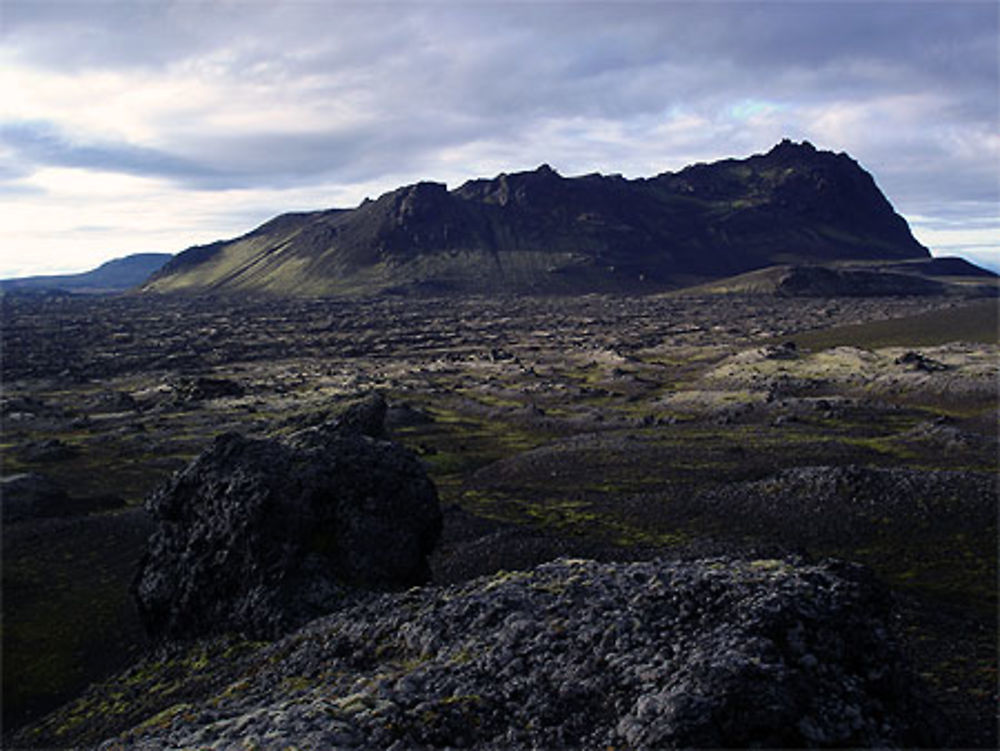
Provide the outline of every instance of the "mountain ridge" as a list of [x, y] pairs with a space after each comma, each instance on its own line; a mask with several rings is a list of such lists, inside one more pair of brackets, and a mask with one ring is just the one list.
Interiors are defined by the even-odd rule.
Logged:
[[136, 253], [107, 261], [91, 270], [74, 274], [52, 275], [41, 275], [4, 279], [0, 280], [0, 291], [7, 293], [12, 292], [30, 292], [61, 291], [82, 294], [98, 294], [124, 291], [141, 284], [173, 257], [171, 253]]
[[879, 189], [871, 175], [846, 154], [818, 150], [806, 141], [798, 145], [786, 139], [764, 154], [691, 165], [679, 171], [632, 179], [596, 174], [565, 178], [546, 164], [534, 170], [469, 180], [453, 190], [441, 183], [423, 181], [395, 189], [353, 208], [282, 214], [240, 237], [188, 249], [171, 260], [141, 288], [147, 292], [257, 292], [315, 296], [381, 292], [460, 291], [567, 292], [673, 288], [781, 263], [818, 263], [848, 260], [904, 260], [931, 257]]

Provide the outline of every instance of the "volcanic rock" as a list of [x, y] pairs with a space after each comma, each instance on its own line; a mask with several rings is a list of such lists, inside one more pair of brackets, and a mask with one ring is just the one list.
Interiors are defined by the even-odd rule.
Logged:
[[[331, 424], [323, 430], [335, 429], [339, 431], [354, 432], [374, 438], [385, 438], [385, 424], [388, 406], [384, 398], [379, 393], [372, 393], [361, 400], [351, 405], [332, 420]], [[300, 442], [305, 437], [299, 437]]]
[[720, 558], [681, 562], [610, 563], [562, 559], [525, 572], [503, 573], [456, 586], [368, 596], [351, 606], [314, 622], [227, 670], [230, 687], [186, 705], [162, 723], [147, 722], [105, 744], [103, 748], [234, 748], [240, 744], [303, 748], [586, 748], [891, 747], [939, 744], [943, 738], [942, 716], [920, 699], [889, 629], [889, 594], [864, 567], [833, 560], [811, 565], [795, 558], [755, 560]]
[[916, 371], [931, 372], [939, 371], [948, 369], [946, 365], [938, 361], [928, 357], [918, 352], [912, 350], [907, 352], [895, 359], [895, 364], [905, 365]]
[[218, 437], [214, 444], [152, 495], [146, 505], [158, 523], [132, 588], [147, 630], [153, 635], [180, 638], [227, 631], [270, 637], [337, 607], [345, 596], [345, 587], [399, 588], [424, 583], [429, 577], [427, 558], [440, 535], [441, 518], [436, 491], [417, 458], [399, 445], [369, 437], [384, 402], [373, 398], [344, 418], [293, 434], [284, 439], [253, 439], [230, 433]]
[[694, 504], [695, 510], [757, 534], [780, 532], [781, 539], [790, 545], [812, 545], [831, 540], [860, 542], [880, 535], [886, 519], [890, 519], [897, 534], [920, 535], [928, 529], [947, 530], [961, 523], [985, 530], [996, 522], [997, 477], [989, 473], [893, 468], [879, 468], [850, 465], [788, 468], [758, 481], [722, 484], [699, 495]]
[[229, 379], [200, 376], [195, 378], [183, 378], [175, 385], [174, 390], [180, 400], [190, 402], [227, 397], [238, 397], [243, 395], [244, 391], [241, 385]]

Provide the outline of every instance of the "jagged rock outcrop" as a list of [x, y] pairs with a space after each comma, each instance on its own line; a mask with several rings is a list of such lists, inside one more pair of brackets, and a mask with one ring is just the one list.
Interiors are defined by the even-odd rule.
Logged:
[[400, 446], [371, 436], [380, 434], [386, 403], [376, 396], [330, 422], [279, 439], [254, 439], [235, 434], [221, 435], [214, 444], [152, 495], [146, 506], [158, 523], [132, 588], [147, 631], [159, 637], [185, 638], [230, 631], [269, 638], [339, 606], [347, 587], [399, 588], [424, 583], [429, 577], [427, 558], [440, 535], [441, 517], [435, 488], [416, 457]]
[[816, 263], [849, 260], [897, 261], [930, 257], [869, 176], [852, 158], [785, 140], [765, 154], [705, 164], [634, 180], [596, 174], [566, 179], [546, 164], [535, 170], [470, 181], [451, 191], [441, 183], [422, 182], [395, 190], [353, 208], [282, 215], [242, 237], [186, 250], [165, 265], [143, 288], [152, 292], [261, 292], [304, 295], [469, 291], [486, 292], [583, 292], [674, 287], [785, 263]]
[[[750, 560], [722, 558], [693, 561], [602, 564], [565, 558], [528, 571], [498, 574], [459, 586], [415, 589], [399, 594], [372, 595], [244, 658], [218, 665], [229, 684], [175, 706], [105, 744], [102, 749], [184, 747], [223, 749], [253, 746], [304, 748], [604, 748], [869, 747], [936, 746], [944, 740], [941, 716], [919, 698], [890, 633], [887, 591], [862, 567], [833, 560], [813, 565], [796, 559]], [[113, 682], [98, 690], [122, 690]]]

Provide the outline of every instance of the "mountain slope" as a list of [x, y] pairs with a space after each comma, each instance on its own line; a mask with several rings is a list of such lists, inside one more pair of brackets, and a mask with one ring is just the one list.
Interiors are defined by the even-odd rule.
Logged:
[[172, 258], [172, 254], [160, 253], [139, 253], [109, 261], [90, 271], [76, 274], [64, 275], [39, 276], [0, 280], [0, 290], [5, 292], [58, 290], [80, 293], [102, 293], [123, 291], [139, 285], [143, 282]]
[[933, 295], [952, 294], [964, 296], [998, 296], [1000, 275], [977, 266], [959, 257], [938, 257], [895, 261], [847, 261], [822, 264], [798, 265], [781, 264], [715, 280], [681, 290], [677, 294], [773, 294], [797, 296], [833, 296], [852, 297]]
[[785, 140], [765, 154], [688, 167], [678, 172], [633, 180], [596, 174], [565, 179], [545, 164], [534, 171], [469, 181], [451, 192], [442, 184], [424, 182], [398, 189], [352, 209], [282, 215], [236, 240], [192, 248], [178, 255], [143, 287], [148, 291], [228, 292], [245, 291], [314, 295], [392, 291], [581, 291], [678, 286], [782, 263], [927, 258], [927, 254], [869, 176], [852, 158]]

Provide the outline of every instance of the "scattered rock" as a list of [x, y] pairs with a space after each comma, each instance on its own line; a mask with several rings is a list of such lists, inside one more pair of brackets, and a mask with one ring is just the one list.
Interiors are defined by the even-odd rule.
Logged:
[[940, 362], [915, 351], [908, 351], [894, 360], [895, 364], [909, 366], [910, 369], [916, 371], [931, 372], [947, 370], [948, 366]]
[[133, 588], [146, 628], [156, 636], [184, 638], [230, 630], [268, 638], [339, 606], [346, 586], [397, 588], [423, 583], [430, 576], [427, 558], [440, 534], [441, 518], [435, 489], [416, 456], [399, 446], [366, 435], [380, 427], [385, 403], [377, 396], [333, 421], [282, 439], [251, 439], [233, 433], [220, 436], [213, 445], [151, 496], [146, 505], [158, 523]]
[[996, 523], [997, 478], [988, 473], [953, 471], [876, 468], [851, 465], [788, 468], [760, 481], [724, 484], [700, 494], [693, 503], [693, 512], [715, 519], [726, 526], [759, 535], [779, 536], [788, 545], [858, 544], [883, 532], [889, 523], [898, 535], [924, 535], [927, 529], [946, 530], [959, 524], [985, 530]]
[[515, 360], [516, 358], [514, 354], [502, 348], [491, 348], [486, 359], [491, 362], [501, 362]]
[[899, 436], [905, 440], [929, 443], [947, 452], [966, 452], [970, 450], [987, 449], [990, 444], [990, 439], [980, 433], [966, 431], [952, 424], [951, 418], [943, 416], [933, 420], [920, 423]]
[[240, 384], [228, 379], [199, 376], [197, 377], [182, 377], [174, 386], [174, 393], [178, 400], [185, 402], [195, 402], [225, 397], [239, 397], [244, 395], [244, 389]]
[[761, 355], [763, 359], [774, 360], [789, 360], [798, 358], [797, 345], [792, 340], [778, 345], [767, 345], [761, 349]]
[[0, 415], [8, 419], [15, 418], [21, 416], [33, 417], [40, 414], [45, 414], [52, 410], [44, 402], [37, 398], [28, 396], [19, 396], [11, 397], [5, 396], [0, 399]]

